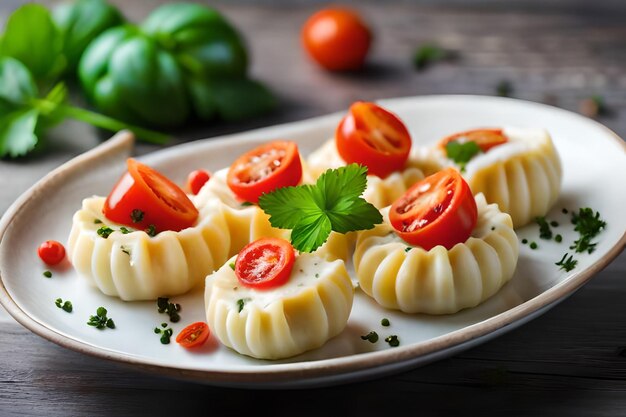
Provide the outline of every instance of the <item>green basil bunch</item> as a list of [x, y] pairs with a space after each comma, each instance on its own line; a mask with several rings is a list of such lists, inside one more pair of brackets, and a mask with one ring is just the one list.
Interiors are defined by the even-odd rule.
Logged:
[[275, 106], [275, 99], [263, 85], [247, 78], [248, 56], [242, 39], [235, 29], [215, 10], [198, 4], [182, 3], [170, 3], [155, 9], [141, 25], [124, 25], [107, 30], [95, 39], [85, 51], [80, 61], [78, 71], [82, 87], [88, 98], [100, 111], [119, 119], [138, 124], [161, 127], [181, 126], [193, 117], [208, 120], [218, 117], [228, 120], [238, 120], [263, 113]]

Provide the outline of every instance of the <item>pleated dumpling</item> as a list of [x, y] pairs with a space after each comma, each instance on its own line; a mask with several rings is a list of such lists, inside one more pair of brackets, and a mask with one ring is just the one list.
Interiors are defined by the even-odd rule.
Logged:
[[196, 206], [201, 208], [212, 202], [221, 206], [231, 238], [228, 250], [229, 257], [235, 255], [247, 244], [262, 237], [272, 237], [288, 239], [291, 231], [272, 227], [269, 221], [269, 216], [256, 205], [240, 201], [228, 186], [227, 181], [228, 168], [216, 171], [211, 178], [201, 189], [193, 201]]
[[354, 288], [343, 261], [337, 260], [331, 262], [312, 254], [302, 254], [297, 256], [288, 282], [274, 289], [259, 290], [241, 285], [232, 267], [227, 264], [206, 278], [205, 301], [207, 322], [212, 332], [222, 344], [242, 354], [261, 359], [278, 359], [290, 357], [320, 347], [343, 330], [351, 312], [354, 294]]
[[[272, 227], [269, 221], [269, 216], [260, 208], [256, 205], [242, 202], [238, 199], [228, 186], [227, 181], [228, 169], [223, 169], [216, 172], [202, 188], [193, 201], [196, 206], [203, 207], [211, 202], [221, 205], [231, 238], [228, 252], [230, 257], [238, 253], [245, 245], [262, 237], [272, 237], [289, 239], [291, 231]], [[324, 245], [318, 249], [315, 253], [330, 260], [340, 259], [347, 262], [350, 249], [354, 242], [353, 234], [341, 234], [332, 232]]]
[[[477, 222], [470, 237], [463, 243], [458, 243], [449, 250], [442, 246], [437, 246], [428, 251], [421, 248], [409, 246], [396, 235], [393, 228], [386, 222], [371, 230], [359, 232], [353, 260], [356, 273], [361, 289], [383, 307], [411, 313], [446, 314], [454, 313], [462, 309], [476, 306], [496, 293], [513, 276], [518, 259], [519, 244], [509, 215], [500, 211], [496, 204], [488, 204], [481, 193], [475, 196], [478, 211]], [[383, 210], [386, 218], [388, 210]]]
[[69, 259], [80, 276], [86, 279], [106, 295], [115, 296], [125, 300], [153, 300], [159, 297], [180, 295], [195, 287], [202, 285], [207, 274], [221, 266], [229, 257], [230, 235], [223, 212], [216, 202], [208, 204], [200, 210], [199, 216], [194, 226], [180, 231], [164, 231], [151, 238], [145, 231], [135, 230], [109, 221], [101, 215], [105, 200], [104, 196], [83, 199], [82, 208], [74, 214], [68, 245], [68, 253]]
[[[544, 129], [507, 127], [502, 129], [502, 133], [507, 139], [506, 143], [493, 147], [486, 152], [477, 154], [465, 166], [463, 175], [474, 194], [483, 193], [488, 203], [496, 203], [502, 211], [510, 214], [515, 228], [524, 226], [539, 216], [545, 216], [559, 197], [562, 177], [562, 170], [560, 158], [549, 133]], [[440, 150], [440, 157], [445, 158], [445, 151]], [[447, 165], [454, 164], [448, 159]]]
[[[384, 178], [382, 178], [372, 175], [367, 175], [367, 187], [363, 194], [363, 198], [379, 209], [387, 206], [391, 204], [405, 192], [410, 186], [424, 178], [424, 175], [420, 169], [407, 162], [407, 166], [401, 171], [394, 172]], [[315, 151], [310, 154], [306, 162], [306, 169], [310, 178], [315, 180], [328, 169], [334, 169], [346, 165], [346, 162], [342, 159], [337, 150], [334, 140], [332, 138]]]

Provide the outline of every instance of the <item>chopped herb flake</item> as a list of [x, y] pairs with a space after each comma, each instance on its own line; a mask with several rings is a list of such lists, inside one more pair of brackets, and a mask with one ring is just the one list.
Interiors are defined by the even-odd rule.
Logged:
[[108, 226], [102, 226], [97, 230], [97, 234], [105, 239], [109, 237], [110, 234], [114, 232], [114, 230]]
[[243, 299], [239, 299], [236, 301], [238, 308], [238, 312], [241, 312], [243, 309], [245, 304], [245, 300]]
[[558, 234], [557, 234], [554, 239], [557, 243], [563, 242], [562, 241], [562, 235]]
[[521, 240], [522, 244], [527, 244], [528, 242], [529, 241], [525, 238]]
[[43, 272], [43, 276], [47, 278], [51, 278], [52, 276], [52, 272], [48, 270], [47, 270]]
[[559, 225], [559, 223], [555, 221], [551, 221], [550, 224], [553, 227], [558, 227]]
[[390, 321], [386, 318], [383, 318], [381, 321], [381, 325], [386, 327], [390, 325]]
[[229, 265], [229, 266], [234, 272], [235, 268], [235, 262], [230, 262]]
[[465, 166], [473, 157], [482, 152], [481, 148], [480, 148], [476, 142], [470, 141], [462, 142], [458, 140], [454, 140], [447, 143], [445, 147], [446, 151], [447, 157], [452, 160], [460, 167], [460, 171], [463, 172], [465, 171]]
[[537, 249], [538, 248], [538, 244], [534, 241], [530, 243], [529, 247], [533, 250]]
[[554, 265], [556, 265], [567, 272], [568, 272], [575, 268], [577, 264], [578, 261], [574, 259], [572, 255], [571, 254], [568, 258], [569, 253], [565, 253], [565, 254], [561, 260]]
[[127, 228], [122, 226], [121, 228], [120, 226], [120, 232], [123, 234], [128, 234], [132, 232], [131, 230]]
[[565, 208], [563, 208], [562, 211], [563, 214], [568, 214], [569, 211]]
[[121, 251], [126, 254], [130, 256], [131, 255], [130, 250], [131, 249], [129, 249], [124, 246], [120, 246]]
[[169, 328], [167, 328], [167, 323], [162, 323], [161, 326], [163, 328], [155, 327], [154, 329], [154, 333], [157, 334], [161, 334], [160, 341], [163, 344], [169, 344], [170, 342], [171, 337], [173, 334], [173, 329]]
[[409, 246], [408, 246], [403, 250], [408, 253], [409, 251], [413, 249], [413, 247]]
[[539, 225], [540, 231], [540, 238], [545, 239], [552, 239], [553, 235], [553, 233], [548, 222], [545, 218], [546, 217], [536, 217], [535, 220], [538, 225]]
[[99, 307], [96, 312], [96, 314], [89, 317], [87, 324], [101, 330], [106, 328], [113, 329], [115, 328], [115, 324], [113, 320], [107, 317], [107, 313], [108, 313], [107, 309], [103, 307]]
[[511, 97], [511, 96], [513, 92], [513, 86], [511, 82], [507, 80], [502, 80], [497, 84], [496, 89], [496, 94], [501, 97]]
[[361, 338], [362, 340], [366, 340], [370, 342], [371, 343], [376, 343], [379, 339], [379, 338], [378, 334], [374, 331], [370, 331], [367, 335], [362, 335]]
[[386, 336], [385, 340], [391, 347], [395, 347], [399, 346], [400, 343], [397, 335], [391, 335], [387, 337]]
[[246, 201], [245, 201], [241, 203], [241, 206], [244, 207], [253, 206], [254, 204], [254, 203]]
[[436, 45], [432, 44], [424, 44], [416, 49], [413, 58], [413, 63], [415, 68], [419, 71], [423, 70], [430, 65], [435, 62], [452, 58], [454, 54]]
[[96, 218], [95, 220], [94, 218], [94, 224], [102, 224], [102, 221], [101, 220]]
[[64, 303], [63, 300], [61, 298], [57, 298], [55, 301], [55, 305], [65, 311], [69, 313], [72, 312], [73, 308], [72, 303], [68, 300], [67, 299]]
[[155, 235], [157, 234], [156, 227], [152, 224], [150, 224], [146, 230], [145, 228], [145, 232], [151, 237], [157, 236]]
[[157, 309], [159, 313], [166, 313], [170, 316], [170, 321], [174, 323], [180, 321], [180, 317], [179, 312], [181, 308], [180, 304], [170, 303], [169, 298], [163, 297], [157, 297]]
[[143, 221], [145, 214], [142, 210], [137, 209], [133, 209], [130, 215], [131, 221], [134, 223], [139, 223], [142, 221]]

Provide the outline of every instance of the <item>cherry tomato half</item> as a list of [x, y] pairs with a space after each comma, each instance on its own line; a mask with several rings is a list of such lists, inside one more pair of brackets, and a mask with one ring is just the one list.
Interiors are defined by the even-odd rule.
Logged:
[[249, 244], [242, 249], [237, 257], [235, 267], [235, 273], [238, 279], [243, 285], [260, 289], [267, 289], [277, 287], [288, 281], [295, 261], [295, 252], [291, 244], [287, 240], [276, 238], [261, 238]]
[[328, 8], [313, 14], [305, 23], [302, 30], [302, 41], [305, 49], [316, 62], [326, 69], [333, 71], [355, 70], [362, 67], [371, 43], [372, 36], [370, 31], [357, 12], [344, 8]]
[[41, 260], [48, 265], [56, 265], [60, 263], [65, 257], [66, 253], [64, 246], [59, 241], [49, 240], [42, 243], [38, 248], [38, 254]]
[[408, 130], [404, 124], [396, 115], [373, 103], [367, 102], [356, 102], [351, 105], [348, 113], [341, 121], [336, 130], [335, 139], [337, 148], [340, 155], [347, 163], [357, 163], [367, 166], [368, 173], [384, 178], [393, 172], [403, 168], [408, 158], [411, 147], [411, 139]]
[[453, 141], [458, 141], [462, 143], [473, 141], [480, 147], [483, 152], [486, 152], [490, 149], [508, 142], [508, 138], [503, 133], [502, 129], [474, 129], [453, 134], [443, 139], [439, 143], [439, 147], [445, 150], [446, 144]]
[[185, 348], [191, 348], [195, 347], [200, 346], [205, 343], [208, 338], [210, 334], [210, 330], [207, 324], [203, 322], [196, 322], [186, 326], [177, 336], [175, 341]]
[[227, 179], [228, 186], [240, 199], [253, 203], [257, 203], [260, 196], [264, 193], [268, 193], [277, 188], [297, 185], [302, 177], [302, 166], [297, 146], [294, 142], [284, 141], [275, 141], [260, 146], [241, 156], [232, 164], [228, 172]]
[[477, 207], [474, 198], [468, 185], [457, 170], [453, 168], [448, 168], [426, 178], [415, 184], [399, 199], [392, 204], [389, 213], [390, 222], [400, 237], [410, 244], [429, 250], [436, 246], [441, 245], [450, 249], [456, 244], [467, 240], [476, 224], [477, 218]]
[[179, 231], [193, 225], [198, 216], [198, 211], [182, 189], [159, 172], [133, 159], [127, 159], [128, 172], [122, 176], [105, 201], [103, 213], [106, 218], [117, 223], [130, 226], [139, 229], [146, 229], [153, 225], [157, 232], [168, 230]]
[[187, 178], [187, 188], [193, 195], [197, 195], [200, 190], [204, 185], [210, 178], [210, 174], [207, 170], [198, 169], [190, 172]]

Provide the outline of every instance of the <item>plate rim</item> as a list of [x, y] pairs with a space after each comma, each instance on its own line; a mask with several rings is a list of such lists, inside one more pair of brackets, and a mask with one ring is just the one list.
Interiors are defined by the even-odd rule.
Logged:
[[[247, 386], [260, 388], [254, 384], [263, 381], [267, 388], [278, 387], [287, 388], [282, 384], [301, 385], [314, 384], [319, 387], [323, 380], [341, 382], [356, 373], [379, 375], [383, 368], [402, 369], [409, 362], [455, 349], [461, 349], [465, 345], [476, 343], [499, 331], [505, 332], [534, 318], [533, 313], [540, 314], [571, 295], [616, 258], [626, 248], [626, 230], [622, 236], [601, 258], [585, 269], [530, 299], [508, 310], [471, 325], [419, 343], [386, 350], [347, 356], [302, 362], [282, 363], [270, 363], [271, 367], [264, 368], [260, 379], [258, 370], [248, 369], [224, 370], [203, 370], [183, 368], [155, 363], [149, 360], [95, 346], [69, 337], [40, 323], [19, 307], [8, 291], [0, 270], [0, 303], [15, 320], [34, 333], [56, 344], [77, 352], [133, 366], [148, 372], [180, 379], [191, 380], [217, 385], [243, 387]], [[0, 245], [11, 224], [25, 205], [38, 193], [60, 177], [70, 175], [91, 162], [104, 157], [131, 153], [135, 140], [133, 134], [127, 131], [120, 131], [98, 146], [69, 160], [43, 177], [16, 199], [0, 219]], [[443, 99], [466, 99], [501, 101], [516, 101], [528, 105], [558, 110], [570, 116], [576, 116], [603, 129], [626, 153], [626, 141], [606, 126], [594, 120], [562, 108], [520, 99], [475, 95], [421, 95], [415, 96], [381, 99], [377, 102]], [[192, 147], [208, 140], [216, 144], [244, 134], [256, 134], [268, 129], [292, 127], [296, 129], [301, 126], [337, 116], [337, 112], [331, 114], [214, 137], [196, 140], [155, 151], [143, 156], [152, 155], [178, 148]]]

